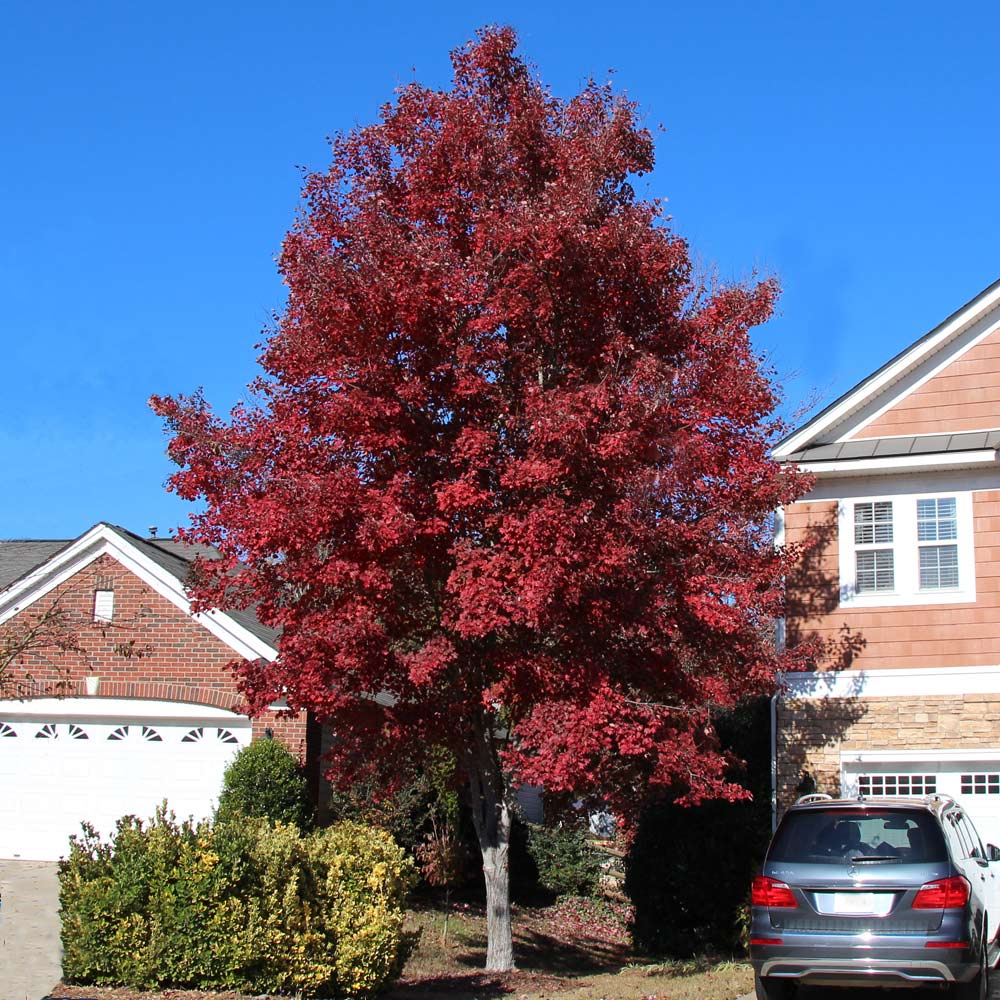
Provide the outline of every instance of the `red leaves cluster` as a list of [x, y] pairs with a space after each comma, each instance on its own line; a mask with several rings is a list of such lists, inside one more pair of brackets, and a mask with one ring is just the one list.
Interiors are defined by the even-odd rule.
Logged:
[[631, 103], [592, 83], [568, 102], [549, 95], [515, 53], [514, 33], [499, 28], [454, 54], [454, 86], [443, 93], [408, 85], [374, 124], [335, 139], [331, 168], [306, 179], [303, 212], [285, 242], [281, 260], [290, 300], [263, 349], [258, 409], [240, 407], [220, 422], [199, 397], [152, 401], [173, 430], [174, 491], [205, 504], [188, 534], [218, 547], [225, 558], [204, 566], [195, 593], [202, 606], [249, 606], [284, 632], [278, 664], [241, 667], [246, 692], [259, 707], [281, 691], [291, 706], [315, 709], [337, 732], [334, 769], [343, 780], [416, 752], [425, 740], [448, 744], [465, 760], [474, 729], [513, 734], [505, 762], [519, 777], [573, 793], [595, 791], [626, 811], [645, 783], [681, 784], [693, 797], [729, 792], [707, 719], [711, 710], [769, 690], [782, 661], [770, 639], [788, 556], [768, 546], [768, 514], [802, 488], [768, 458], [774, 390], [750, 344], [749, 329], [769, 317], [777, 291], [773, 282], [708, 289], [694, 281], [687, 245], [666, 227], [656, 205], [636, 199], [628, 179], [653, 167], [652, 141]]

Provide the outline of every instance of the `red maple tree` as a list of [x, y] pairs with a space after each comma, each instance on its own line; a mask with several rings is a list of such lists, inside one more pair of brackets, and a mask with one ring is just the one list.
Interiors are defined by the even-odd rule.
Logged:
[[310, 709], [335, 731], [329, 773], [342, 784], [381, 772], [386, 783], [434, 744], [454, 751], [464, 775], [483, 856], [489, 918], [488, 969], [513, 967], [507, 873], [508, 838], [517, 782], [528, 782], [604, 804], [626, 819], [652, 785], [679, 789], [690, 799], [735, 794], [712, 732], [710, 712], [773, 689], [776, 671], [790, 666], [771, 641], [789, 555], [769, 544], [768, 514], [800, 493], [801, 483], [768, 457], [776, 390], [747, 333], [771, 315], [776, 283], [704, 287], [694, 277], [687, 243], [670, 230], [657, 204], [636, 198], [629, 180], [653, 168], [653, 143], [632, 102], [593, 82], [567, 102], [551, 95], [517, 54], [515, 34], [490, 28], [453, 54], [454, 84], [444, 92], [409, 84], [374, 124], [334, 139], [331, 167], [305, 179], [303, 211], [285, 240], [280, 264], [290, 295], [264, 346], [255, 403], [218, 420], [200, 395], [150, 401], [172, 431], [173, 491], [204, 504], [186, 535], [219, 548], [224, 558], [203, 564], [193, 590], [199, 607], [256, 607], [261, 619], [283, 630], [277, 663], [238, 666], [250, 703], [260, 710], [280, 692], [294, 709]]

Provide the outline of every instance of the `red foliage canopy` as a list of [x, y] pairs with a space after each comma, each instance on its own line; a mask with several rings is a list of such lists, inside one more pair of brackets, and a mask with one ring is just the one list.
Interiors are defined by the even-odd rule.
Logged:
[[278, 663], [239, 666], [245, 691], [258, 709], [283, 691], [291, 707], [311, 709], [335, 727], [332, 772], [346, 782], [379, 765], [391, 772], [430, 741], [453, 747], [466, 762], [476, 724], [513, 736], [502, 751], [505, 767], [520, 779], [575, 794], [598, 793], [627, 815], [646, 783], [687, 788], [692, 799], [731, 792], [712, 736], [709, 711], [772, 690], [776, 670], [790, 667], [771, 640], [789, 555], [769, 545], [769, 513], [801, 492], [802, 484], [768, 457], [776, 390], [750, 344], [748, 330], [769, 318], [777, 291], [775, 282], [707, 288], [694, 278], [687, 245], [668, 228], [657, 204], [637, 199], [628, 179], [652, 169], [654, 146], [632, 103], [593, 83], [568, 102], [552, 97], [515, 53], [514, 32], [499, 28], [454, 53], [454, 86], [443, 92], [407, 85], [374, 124], [335, 139], [331, 168], [306, 178], [303, 211], [285, 241], [281, 261], [290, 299], [264, 346], [256, 406], [237, 406], [228, 422], [215, 418], [201, 396], [152, 399], [172, 430], [173, 490], [206, 505], [186, 534], [218, 547], [225, 558], [202, 566], [194, 594], [201, 607], [256, 607], [262, 620], [283, 630]]

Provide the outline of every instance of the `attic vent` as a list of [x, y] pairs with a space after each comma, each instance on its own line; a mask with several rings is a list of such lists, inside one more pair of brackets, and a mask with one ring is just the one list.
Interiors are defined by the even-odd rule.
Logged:
[[103, 590], [104, 589], [95, 591], [94, 600], [94, 622], [112, 622], [114, 613], [114, 590], [109, 589]]

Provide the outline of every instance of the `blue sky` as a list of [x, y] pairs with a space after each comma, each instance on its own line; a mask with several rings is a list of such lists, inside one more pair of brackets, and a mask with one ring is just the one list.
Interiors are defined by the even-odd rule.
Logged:
[[187, 392], [201, 385], [218, 411], [227, 412], [254, 374], [261, 330], [284, 296], [272, 262], [297, 206], [301, 166], [320, 168], [329, 161], [325, 135], [371, 121], [401, 83], [448, 84], [448, 52], [488, 22], [513, 24], [525, 53], [556, 93], [569, 97], [589, 77], [614, 79], [643, 108], [649, 126], [660, 126], [657, 167], [639, 193], [667, 198], [675, 229], [689, 238], [699, 261], [731, 280], [759, 271], [777, 274], [785, 288], [778, 317], [756, 337], [782, 375], [790, 413], [809, 401], [827, 404], [1000, 276], [997, 101], [1000, 96], [1000, 8], [990, 4], [757, 2], [637, 3], [314, 2], [33, 3], [9, 0], [0, 29], [0, 331], [6, 372], [0, 404], [0, 538], [74, 537], [99, 519], [163, 533], [186, 520], [188, 508], [162, 488], [170, 470], [161, 423], [145, 407], [149, 394]]

